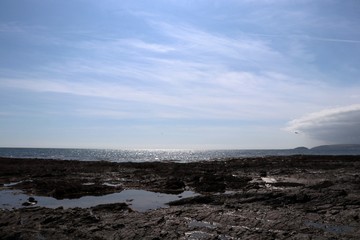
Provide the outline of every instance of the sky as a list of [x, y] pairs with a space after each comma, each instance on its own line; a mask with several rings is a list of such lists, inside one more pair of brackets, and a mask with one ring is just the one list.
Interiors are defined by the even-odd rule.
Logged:
[[256, 149], [308, 147], [324, 144], [337, 144], [360, 143], [360, 1], [356, 0], [160, 0], [145, 1], [87, 0], [61, 1], [57, 0], [1, 0], [0, 5], [0, 147], [31, 147], [145, 149]]

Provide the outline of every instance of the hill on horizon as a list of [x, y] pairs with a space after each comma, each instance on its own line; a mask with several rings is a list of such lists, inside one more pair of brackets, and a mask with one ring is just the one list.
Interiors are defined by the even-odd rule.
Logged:
[[360, 149], [360, 144], [330, 144], [328, 145], [322, 145], [311, 148], [310, 150], [351, 150]]

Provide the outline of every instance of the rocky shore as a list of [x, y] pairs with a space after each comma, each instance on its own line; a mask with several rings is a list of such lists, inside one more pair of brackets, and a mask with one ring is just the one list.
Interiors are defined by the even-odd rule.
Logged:
[[[360, 239], [360, 156], [309, 156], [297, 155], [282, 157], [249, 158], [187, 163], [165, 162], [134, 163], [90, 162], [32, 159], [20, 159], [0, 158], [0, 191], [19, 190], [33, 199], [24, 199], [24, 206], [12, 209], [3, 206], [0, 210], [0, 239]], [[37, 197], [46, 196], [56, 199], [78, 199], [85, 196], [102, 196], [108, 194], [121, 192], [127, 189], [144, 190], [164, 194], [175, 194], [177, 199], [168, 203], [167, 206], [146, 211], [137, 211], [132, 204], [133, 199], [114, 203], [96, 205], [88, 208], [41, 207], [37, 202]], [[191, 197], [182, 196], [183, 191], [192, 191], [196, 193]]]

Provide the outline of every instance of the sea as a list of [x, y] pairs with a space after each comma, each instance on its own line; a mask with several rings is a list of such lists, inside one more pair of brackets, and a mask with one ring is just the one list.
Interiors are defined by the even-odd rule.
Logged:
[[95, 161], [128, 162], [144, 162], [165, 161], [188, 162], [205, 161], [226, 159], [233, 158], [263, 157], [272, 156], [311, 155], [360, 155], [360, 148], [346, 148], [336, 149], [320, 148], [308, 149], [304, 148], [288, 149], [261, 149], [257, 150], [253, 149], [247, 150], [201, 150], [157, 149], [125, 150], [103, 149], [82, 149], [60, 148], [0, 148], [0, 157], [21, 158], [57, 159], [64, 160]]

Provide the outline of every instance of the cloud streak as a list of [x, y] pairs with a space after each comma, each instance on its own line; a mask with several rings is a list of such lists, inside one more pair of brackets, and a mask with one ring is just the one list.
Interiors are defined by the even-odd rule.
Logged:
[[360, 42], [360, 40], [352, 39], [342, 39], [336, 38], [320, 37], [305, 35], [292, 35], [289, 37], [301, 38], [305, 40], [311, 40], [320, 41], [329, 42], [344, 43], [355, 44], [359, 44]]

